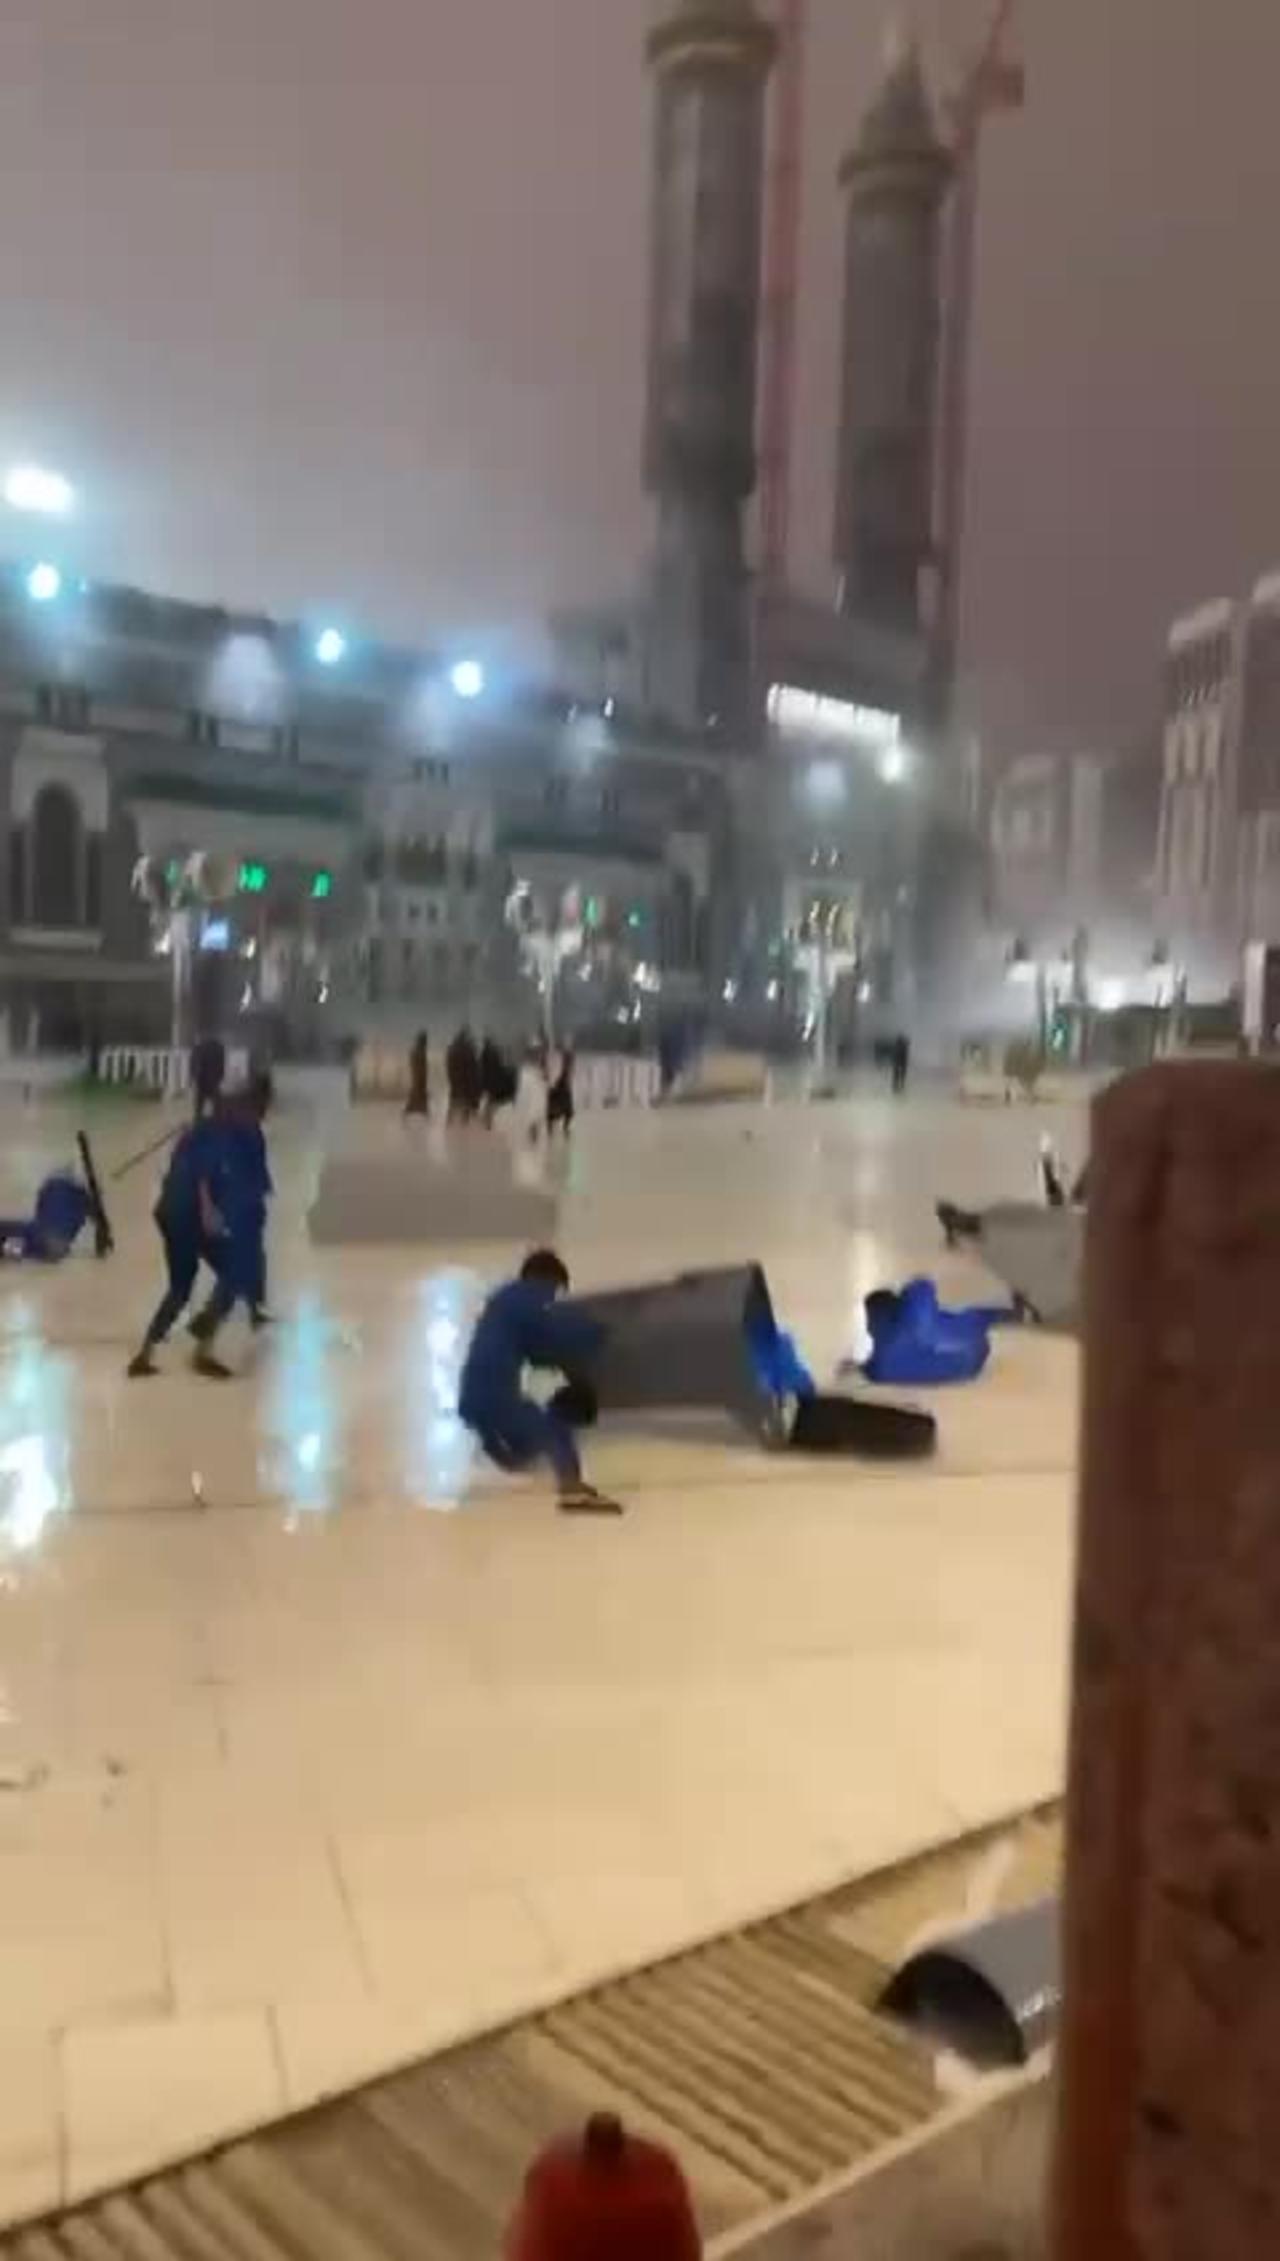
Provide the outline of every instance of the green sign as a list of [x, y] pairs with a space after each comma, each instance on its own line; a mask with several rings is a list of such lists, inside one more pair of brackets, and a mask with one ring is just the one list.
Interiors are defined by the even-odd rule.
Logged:
[[315, 873], [312, 881], [311, 896], [313, 900], [320, 901], [328, 899], [332, 892], [332, 875], [327, 871], [322, 870]]
[[260, 894], [265, 891], [268, 879], [268, 869], [259, 863], [245, 862], [239, 868], [238, 881], [239, 891], [248, 894]]

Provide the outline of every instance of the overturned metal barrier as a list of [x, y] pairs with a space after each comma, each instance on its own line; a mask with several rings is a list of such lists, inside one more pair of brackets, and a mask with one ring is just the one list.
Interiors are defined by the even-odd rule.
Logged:
[[1054, 2038], [1061, 2008], [1060, 1907], [1055, 1896], [940, 1938], [911, 1956], [895, 1974], [881, 1996], [878, 2006], [918, 2032], [981, 2068], [1020, 2066]]

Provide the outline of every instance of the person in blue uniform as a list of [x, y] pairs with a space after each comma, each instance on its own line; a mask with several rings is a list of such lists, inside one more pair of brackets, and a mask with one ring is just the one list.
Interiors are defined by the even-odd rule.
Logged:
[[871, 1338], [871, 1354], [862, 1362], [861, 1372], [868, 1382], [901, 1386], [938, 1386], [974, 1380], [984, 1371], [990, 1356], [990, 1334], [994, 1326], [1016, 1324], [1018, 1315], [1012, 1306], [973, 1306], [950, 1310], [940, 1306], [933, 1281], [921, 1278], [909, 1281], [901, 1291], [878, 1290], [865, 1299], [865, 1314]]
[[165, 1342], [190, 1301], [202, 1260], [217, 1272], [224, 1259], [225, 1226], [221, 1207], [226, 1155], [225, 1126], [218, 1114], [201, 1113], [176, 1139], [153, 1215], [162, 1240], [168, 1284], [127, 1371], [132, 1379], [155, 1375], [154, 1351]]
[[459, 1394], [459, 1414], [493, 1464], [510, 1473], [548, 1463], [556, 1481], [559, 1507], [566, 1512], [618, 1514], [621, 1507], [584, 1481], [572, 1426], [554, 1407], [541, 1405], [523, 1393], [525, 1367], [561, 1371], [570, 1378], [596, 1355], [604, 1336], [599, 1324], [582, 1312], [556, 1308], [570, 1284], [568, 1270], [554, 1250], [540, 1249], [527, 1258], [518, 1277], [497, 1289], [488, 1299], [475, 1326], [463, 1368]]
[[217, 1204], [224, 1230], [218, 1252], [217, 1275], [214, 1291], [190, 1328], [197, 1345], [193, 1366], [207, 1378], [228, 1379], [231, 1371], [217, 1357], [213, 1348], [217, 1332], [238, 1302], [244, 1302], [253, 1326], [265, 1324], [265, 1234], [268, 1202], [273, 1190], [263, 1126], [273, 1098], [270, 1075], [256, 1075], [246, 1090], [223, 1103], [216, 1120], [220, 1146]]
[[40, 1186], [32, 1215], [26, 1219], [0, 1219], [0, 1258], [6, 1260], [50, 1263], [59, 1262], [68, 1254], [85, 1225], [95, 1216], [95, 1205], [89, 1190], [68, 1172], [56, 1172], [45, 1179]]

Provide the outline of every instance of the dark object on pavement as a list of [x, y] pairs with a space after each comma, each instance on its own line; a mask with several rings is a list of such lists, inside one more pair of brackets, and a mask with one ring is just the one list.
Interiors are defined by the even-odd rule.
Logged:
[[878, 2006], [981, 2068], [1017, 2067], [1055, 2037], [1061, 2005], [1060, 1910], [1057, 1898], [1046, 1898], [936, 1941], [912, 1956], [892, 1977]]
[[817, 1456], [849, 1455], [871, 1459], [895, 1460], [929, 1457], [937, 1447], [936, 1420], [927, 1412], [841, 1395], [820, 1393], [798, 1403], [786, 1449]]
[[947, 1247], [954, 1250], [963, 1240], [980, 1238], [982, 1229], [982, 1216], [980, 1212], [965, 1210], [955, 1204], [941, 1199], [935, 1205], [935, 1214], [942, 1230]]

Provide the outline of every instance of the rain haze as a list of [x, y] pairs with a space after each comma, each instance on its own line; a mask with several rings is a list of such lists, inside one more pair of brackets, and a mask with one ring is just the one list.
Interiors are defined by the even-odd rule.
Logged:
[[[529, 638], [552, 605], [619, 594], [635, 579], [648, 529], [638, 470], [647, 235], [648, 93], [641, 58], [649, 0], [360, 0], [12, 0], [0, 36], [0, 112], [7, 211], [1, 242], [0, 450], [60, 464], [83, 488], [82, 557], [87, 569], [167, 591], [341, 617], [390, 636], [501, 628]], [[1280, 382], [1280, 308], [1273, 289], [1274, 109], [1280, 25], [1272, 0], [1224, 0], [1210, 27], [1202, 0], [1023, 0], [1028, 108], [992, 123], [985, 149], [972, 437], [965, 666], [1006, 731], [1117, 742], [1150, 719], [1164, 625], [1176, 608], [1246, 583], [1280, 556], [1280, 468], [1272, 433]], [[828, 587], [841, 223], [833, 172], [873, 86], [885, 23], [876, 0], [813, 0], [792, 569], [812, 589]], [[935, 85], [944, 88], [983, 27], [975, 0], [935, 0], [916, 12]]]

